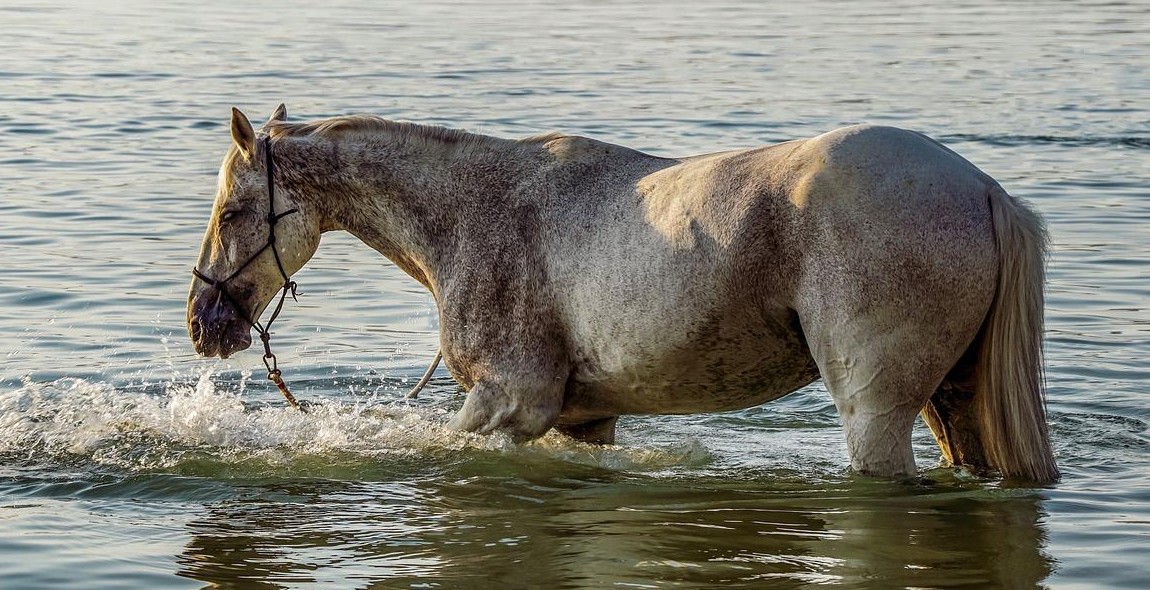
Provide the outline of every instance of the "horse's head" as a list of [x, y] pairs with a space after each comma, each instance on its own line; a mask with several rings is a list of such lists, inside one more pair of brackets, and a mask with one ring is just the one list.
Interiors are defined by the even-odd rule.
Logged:
[[[275, 157], [268, 139], [259, 139], [246, 116], [233, 108], [231, 123], [232, 145], [220, 169], [217, 195], [199, 255], [187, 305], [187, 327], [197, 353], [224, 358], [251, 345], [251, 328], [291, 275], [300, 269], [314, 253], [319, 243], [320, 229], [313, 211], [292, 192], [292, 185], [281, 182], [284, 175], [269, 174], [269, 165], [283, 167], [285, 163]], [[267, 124], [286, 119], [286, 110], [281, 104]]]

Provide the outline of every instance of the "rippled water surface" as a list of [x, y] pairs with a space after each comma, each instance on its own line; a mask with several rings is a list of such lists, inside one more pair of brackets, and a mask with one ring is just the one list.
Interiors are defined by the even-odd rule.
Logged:
[[[950, 0], [829, 2], [299, 2], [67, 2], [8, 0], [0, 6], [0, 399], [0, 588], [792, 588], [821, 585], [867, 588], [1033, 587], [1144, 588], [1150, 578], [1150, 368], [1150, 97], [1150, 7], [1140, 2]], [[1046, 489], [1011, 488], [944, 470], [925, 426], [915, 429], [916, 454], [927, 480], [907, 484], [851, 476], [834, 408], [820, 384], [772, 404], [728, 414], [624, 419], [617, 447], [589, 448], [553, 435], [523, 447], [502, 438], [449, 434], [441, 426], [462, 398], [442, 368], [419, 401], [401, 395], [435, 352], [437, 327], [432, 299], [412, 280], [348, 236], [330, 235], [298, 280], [305, 294], [276, 326], [277, 351], [296, 394], [319, 404], [310, 416], [292, 413], [261, 378], [259, 354], [251, 350], [226, 361], [197, 359], [183, 331], [184, 298], [228, 138], [227, 109], [235, 104], [262, 121], [280, 101], [299, 119], [365, 112], [515, 137], [560, 129], [671, 156], [766, 144], [866, 121], [913, 127], [943, 140], [1046, 214], [1054, 240], [1048, 297], [1048, 403], [1063, 482]]]

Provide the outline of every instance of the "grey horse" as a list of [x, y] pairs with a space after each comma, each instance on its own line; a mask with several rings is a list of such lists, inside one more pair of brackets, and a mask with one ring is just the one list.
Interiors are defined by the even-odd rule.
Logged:
[[188, 329], [198, 353], [225, 357], [251, 345], [250, 330], [286, 280], [312, 257], [324, 231], [347, 230], [429, 289], [439, 308], [441, 350], [447, 367], [469, 395], [449, 427], [482, 433], [500, 430], [527, 441], [554, 428], [581, 441], [613, 443], [617, 417], [629, 414], [680, 414], [736, 410], [772, 401], [822, 377], [842, 419], [851, 467], [864, 474], [899, 478], [916, 473], [910, 434], [920, 412], [950, 464], [1040, 484], [1059, 478], [1047, 434], [1042, 385], [1043, 292], [1046, 234], [1041, 220], [1029, 207], [955, 152], [918, 133], [885, 126], [854, 126], [783, 144], [684, 158], [664, 158], [583, 137], [554, 134], [512, 140], [359, 115], [290, 124], [282, 104], [258, 134], [241, 111], [232, 109], [230, 148], [220, 169], [218, 189], [188, 300]]

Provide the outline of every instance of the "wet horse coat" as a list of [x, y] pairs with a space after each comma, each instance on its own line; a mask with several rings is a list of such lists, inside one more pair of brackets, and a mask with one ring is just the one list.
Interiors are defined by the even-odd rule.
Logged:
[[[554, 428], [586, 441], [612, 442], [616, 417], [628, 414], [673, 414], [734, 410], [776, 399], [822, 376], [842, 418], [852, 467], [864, 473], [891, 476], [915, 472], [910, 437], [914, 417], [922, 411], [948, 461], [1043, 483], [1058, 477], [1047, 438], [1040, 385], [1044, 230], [1035, 214], [966, 160], [923, 135], [891, 127], [857, 126], [774, 146], [679, 159], [662, 158], [586, 138], [552, 135], [513, 141], [362, 116], [291, 125], [281, 107], [263, 130], [275, 144], [277, 210], [299, 209], [277, 225], [278, 249], [287, 273], [294, 273], [313, 255], [323, 231], [346, 230], [384, 255], [431, 291], [439, 307], [442, 352], [448, 369], [470, 394], [450, 426], [475, 432], [507, 431], [524, 440]], [[264, 241], [267, 209], [266, 162], [246, 117], [233, 111], [233, 147], [221, 168], [220, 187], [197, 267], [209, 276], [228, 276]], [[190, 332], [200, 353], [226, 356], [250, 344], [249, 327], [283, 282], [270, 255], [262, 255], [235, 279], [239, 310], [203, 282], [193, 282], [188, 304]]]

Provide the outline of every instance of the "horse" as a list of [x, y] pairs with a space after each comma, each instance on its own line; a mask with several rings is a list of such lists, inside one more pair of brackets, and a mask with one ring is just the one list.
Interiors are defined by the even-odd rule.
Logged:
[[914, 419], [920, 413], [941, 448], [942, 464], [1042, 485], [1059, 479], [1045, 419], [1042, 344], [1046, 230], [1038, 213], [954, 151], [920, 133], [887, 126], [859, 125], [770, 146], [678, 158], [660, 157], [593, 139], [555, 133], [513, 140], [363, 115], [291, 123], [282, 104], [259, 131], [234, 107], [229, 125], [232, 141], [220, 168], [217, 191], [187, 301], [187, 327], [197, 353], [224, 358], [249, 346], [259, 317], [315, 252], [324, 231], [349, 231], [429, 290], [438, 307], [441, 352], [452, 377], [469, 392], [447, 427], [478, 433], [505, 432], [521, 442], [554, 430], [588, 443], [613, 444], [618, 416], [734, 411], [776, 399], [822, 378], [841, 419], [851, 470], [866, 475], [899, 479], [917, 474], [911, 441]]

